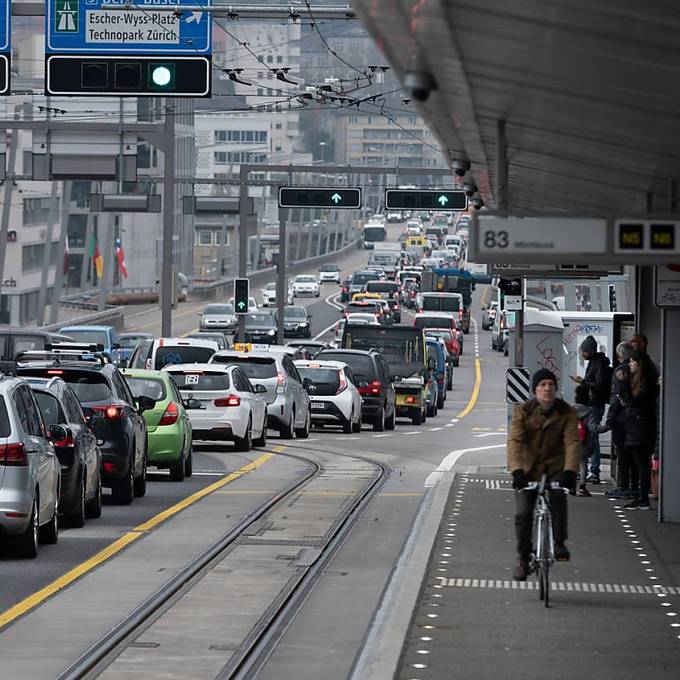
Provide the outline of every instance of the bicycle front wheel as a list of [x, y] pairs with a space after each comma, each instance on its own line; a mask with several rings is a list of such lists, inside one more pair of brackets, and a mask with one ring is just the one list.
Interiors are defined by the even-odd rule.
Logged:
[[542, 535], [542, 555], [540, 573], [541, 585], [540, 583], [541, 598], [544, 602], [545, 606], [549, 608], [550, 590], [550, 570], [552, 550], [552, 539], [550, 521], [544, 523]]

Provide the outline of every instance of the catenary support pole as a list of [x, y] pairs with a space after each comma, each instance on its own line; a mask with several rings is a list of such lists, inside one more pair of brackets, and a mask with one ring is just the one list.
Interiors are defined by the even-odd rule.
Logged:
[[[243, 278], [247, 275], [248, 229], [248, 175], [249, 169], [247, 165], [241, 165], [239, 172], [240, 181], [239, 194], [239, 220], [238, 231], [239, 235], [238, 252], [238, 277]], [[237, 316], [237, 338], [239, 342], [244, 342], [245, 338], [245, 318], [242, 314]]]
[[[52, 254], [52, 247], [55, 221], [57, 221], [59, 214], [59, 202], [58, 189], [59, 183], [53, 180], [51, 187], [51, 198], [48, 211], [43, 262], [36, 312], [36, 324], [40, 326], [44, 325], [47, 299], [48, 281], [48, 276]], [[56, 266], [60, 264], [57, 257]]]
[[[103, 261], [103, 274], [99, 282], [98, 307], [98, 311], [104, 311], [106, 304], [106, 298], [114, 277], [112, 275], [114, 266], [113, 259], [114, 227], [115, 217], [114, 213], [108, 213], [100, 221], [100, 237], [103, 230], [102, 248], [101, 253]], [[102, 222], [107, 222], [105, 227], [102, 231]]]
[[169, 105], [169, 100], [165, 99], [164, 135], [163, 225], [160, 298], [161, 302], [161, 335], [169, 338], [172, 334], [173, 271], [173, 243], [175, 214], [175, 108]]
[[61, 291], [64, 277], [64, 272], [63, 261], [68, 228], [71, 204], [72, 186], [72, 181], [64, 181], [62, 189], [61, 212], [59, 244], [57, 251], [61, 258], [57, 257], [55, 268], [55, 273], [50, 318], [50, 323], [55, 324], [58, 320]]
[[4, 278], [4, 273], [6, 253], [7, 236], [9, 228], [12, 198], [14, 186], [13, 176], [15, 168], [18, 142], [18, 131], [13, 129], [10, 135], [9, 150], [7, 158], [7, 171], [4, 186], [2, 210], [0, 221], [0, 285]]
[[276, 301], [277, 309], [277, 344], [284, 344], [284, 309], [287, 298], [287, 230], [286, 226], [287, 209], [279, 208], [279, 212], [278, 216], [279, 222], [279, 252], [277, 266]]
[[91, 260], [89, 256], [89, 250], [91, 241], [93, 236], [95, 218], [97, 217], [90, 212], [87, 217], [84, 244], [83, 257], [81, 263], [80, 285], [81, 289], [84, 289], [87, 282], [87, 276], [91, 266]]

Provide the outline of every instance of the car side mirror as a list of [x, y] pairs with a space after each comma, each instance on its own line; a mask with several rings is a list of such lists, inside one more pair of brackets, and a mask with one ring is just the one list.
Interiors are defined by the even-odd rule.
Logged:
[[369, 385], [367, 381], [363, 380], [362, 380], [358, 382], [357, 386], [360, 388], [367, 388]]
[[120, 359], [117, 365], [119, 369], [123, 369], [128, 368], [128, 359]]
[[261, 384], [256, 384], [254, 387], [255, 393], [259, 394], [263, 394], [267, 392], [267, 390], [265, 386]]
[[201, 403], [199, 400], [192, 397], [190, 397], [187, 399], [183, 401], [185, 408], [190, 410], [193, 409], [198, 409], [201, 407]]
[[60, 443], [65, 442], [68, 438], [70, 434], [67, 428], [62, 425], [54, 424], [49, 427], [49, 439], [54, 443]]
[[302, 385], [304, 389], [308, 392], [312, 391], [312, 387], [316, 391], [316, 387], [313, 382], [311, 378], [305, 377], [302, 381]]
[[429, 370], [435, 370], [436, 368], [436, 360], [432, 357], [428, 359], [427, 366]]
[[140, 395], [137, 400], [138, 413], [142, 414], [144, 411], [151, 410], [155, 407], [156, 401], [149, 397], [144, 395]]

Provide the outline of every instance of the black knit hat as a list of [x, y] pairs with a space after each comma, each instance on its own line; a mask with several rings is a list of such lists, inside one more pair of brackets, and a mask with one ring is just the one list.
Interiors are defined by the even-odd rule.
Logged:
[[546, 380], [552, 380], [555, 384], [556, 388], [558, 383], [557, 378], [553, 372], [548, 369], [542, 368], [534, 373], [532, 377], [532, 392], [536, 393], [535, 392], [538, 385], [541, 381]]
[[580, 345], [580, 350], [583, 352], [587, 352], [594, 355], [597, 351], [597, 342], [592, 335], [588, 335]]

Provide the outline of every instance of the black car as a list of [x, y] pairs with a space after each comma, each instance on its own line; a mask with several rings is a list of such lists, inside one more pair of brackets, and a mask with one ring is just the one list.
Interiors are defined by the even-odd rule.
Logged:
[[396, 410], [396, 402], [395, 393], [388, 364], [378, 352], [373, 351], [340, 349], [336, 350], [324, 350], [315, 355], [314, 359], [345, 362], [350, 368], [356, 380], [359, 391], [362, 397], [362, 421], [373, 425], [374, 431], [391, 430], [395, 428]]
[[107, 363], [103, 356], [90, 351], [75, 359], [73, 349], [67, 355], [54, 350], [46, 352], [33, 352], [31, 357], [18, 357], [17, 374], [24, 377], [32, 376], [45, 378], [60, 377], [69, 385], [79, 400], [86, 419], [95, 436], [102, 455], [102, 485], [111, 489], [114, 501], [120, 504], [130, 504], [134, 496], [143, 497], [146, 492], [146, 475], [147, 471], [146, 450], [147, 435], [145, 421], [140, 413], [154, 407], [154, 401], [141, 396], [136, 404], [129, 387], [119, 371], [113, 364]]
[[349, 288], [351, 283], [352, 277], [346, 277], [341, 284], [340, 299], [341, 302], [346, 302], [350, 300], [350, 295]]
[[311, 338], [311, 316], [304, 306], [286, 306], [284, 309], [284, 316], [283, 320], [284, 326], [284, 337], [294, 337]]
[[277, 329], [276, 317], [272, 314], [268, 313], [255, 312], [245, 315], [245, 338], [247, 342], [272, 344], [276, 343]]
[[61, 466], [61, 488], [59, 509], [65, 519], [71, 526], [82, 527], [86, 518], [97, 518], [101, 516], [102, 505], [101, 453], [98, 447], [96, 438], [88, 426], [86, 419], [78, 399], [72, 389], [60, 377], [46, 378], [27, 377], [47, 427], [54, 425], [60, 425], [66, 429], [67, 437], [62, 441], [54, 441], [54, 447]]

